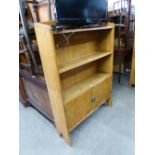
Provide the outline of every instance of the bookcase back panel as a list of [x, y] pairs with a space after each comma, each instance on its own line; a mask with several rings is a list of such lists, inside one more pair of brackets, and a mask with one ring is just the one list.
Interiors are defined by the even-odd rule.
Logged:
[[72, 70], [64, 73], [60, 75], [60, 78], [62, 89], [65, 89], [83, 80], [84, 80], [92, 75], [94, 75], [97, 71], [97, 66], [95, 62], [88, 64]]
[[[110, 45], [111, 44], [107, 45], [108, 37], [110, 30], [105, 30], [107, 31], [98, 31], [84, 32], [80, 32], [72, 34], [65, 34], [65, 36], [62, 35], [64, 34], [54, 35], [55, 46], [56, 48], [56, 53], [58, 65], [70, 62], [71, 61], [85, 57], [93, 54], [97, 52], [111, 51], [110, 50]], [[64, 38], [67, 36], [69, 38], [67, 44], [67, 40]]]
[[100, 61], [95, 61], [83, 66], [77, 68], [66, 72], [60, 75], [60, 78], [62, 89], [65, 89], [72, 86], [73, 85], [77, 84], [77, 83], [82, 81], [83, 80], [84, 80], [93, 75], [100, 72], [103, 73], [107, 73], [112, 74], [112, 66], [111, 68], [112, 60], [112, 56], [110, 56], [112, 55], [108, 56], [99, 60]]
[[98, 63], [98, 71], [100, 72], [112, 74], [113, 68], [112, 64], [113, 66], [113, 56], [111, 55], [107, 57], [99, 60]]

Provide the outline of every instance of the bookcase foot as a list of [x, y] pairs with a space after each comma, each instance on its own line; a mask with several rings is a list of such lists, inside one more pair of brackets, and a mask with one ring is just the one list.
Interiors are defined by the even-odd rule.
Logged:
[[109, 107], [112, 107], [112, 97], [110, 97], [107, 101]]

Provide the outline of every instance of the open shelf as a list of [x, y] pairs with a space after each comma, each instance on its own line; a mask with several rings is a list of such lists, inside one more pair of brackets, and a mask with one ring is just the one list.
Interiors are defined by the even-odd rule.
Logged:
[[66, 89], [64, 89], [62, 94], [63, 96], [64, 104], [67, 103], [78, 96], [80, 96], [80, 94], [82, 94], [89, 89], [91, 88], [89, 87], [95, 86], [105, 80], [111, 76], [110, 74], [106, 73], [98, 73], [94, 74], [95, 75], [89, 77], [84, 80], [83, 80], [72, 86]]
[[71, 29], [59, 31], [53, 31], [53, 34], [57, 34], [70, 33], [80, 32], [93, 31], [101, 30], [112, 29], [112, 26], [102, 26], [98, 27], [95, 27], [85, 28]]
[[110, 53], [112, 52], [94, 52], [94, 53], [88, 56], [87, 56], [80, 58], [79, 58], [75, 60], [73, 60], [67, 63], [59, 65], [59, 73], [63, 73], [65, 72], [81, 66], [89, 63], [94, 61], [105, 57], [112, 54]]

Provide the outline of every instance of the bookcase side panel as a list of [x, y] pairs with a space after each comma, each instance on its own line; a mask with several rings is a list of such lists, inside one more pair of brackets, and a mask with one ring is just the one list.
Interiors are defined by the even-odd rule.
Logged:
[[112, 23], [108, 23], [109, 26], [113, 26], [113, 27], [112, 29], [107, 31], [106, 36], [106, 40], [105, 38], [103, 42], [102, 43], [104, 47], [105, 45], [106, 50], [111, 52], [111, 55], [108, 57], [102, 60], [101, 59], [99, 66], [100, 64], [99, 70], [103, 72], [110, 73], [112, 77], [113, 69], [113, 63], [114, 47], [114, 24]]
[[47, 86], [50, 100], [50, 102], [53, 112], [53, 114], [56, 126], [58, 132], [62, 134], [67, 143], [71, 145], [71, 142], [69, 134], [67, 127], [64, 109], [62, 97], [61, 92], [60, 81], [58, 72], [57, 68], [57, 64], [55, 54], [55, 49], [54, 44], [53, 35], [50, 29], [50, 27], [46, 26], [45, 25], [36, 23], [38, 24], [35, 24], [35, 30], [37, 38], [37, 41], [39, 46], [39, 50], [43, 68]]

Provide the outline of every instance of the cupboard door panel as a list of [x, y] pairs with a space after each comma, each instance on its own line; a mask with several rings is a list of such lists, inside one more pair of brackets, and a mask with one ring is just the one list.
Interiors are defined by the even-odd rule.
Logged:
[[99, 84], [95, 86], [93, 91], [93, 95], [95, 99], [94, 104], [94, 108], [95, 108], [101, 104], [108, 99], [111, 95], [112, 80], [112, 77], [108, 77], [108, 78]]
[[86, 91], [87, 92], [81, 94], [75, 98], [74, 98], [70, 101], [67, 102], [69, 103], [65, 103], [65, 109], [67, 120], [68, 127], [69, 129], [76, 125], [79, 122], [91, 111], [93, 110], [93, 104], [91, 102], [93, 96], [93, 92], [91, 87], [90, 89]]
[[73, 128], [79, 124], [80, 122], [84, 120], [89, 113], [93, 110], [93, 106], [92, 102], [88, 102], [90, 103], [85, 103], [87, 104], [83, 105], [82, 109], [81, 107], [80, 110], [73, 112], [73, 115], [68, 117], [68, 127], [69, 129]]

